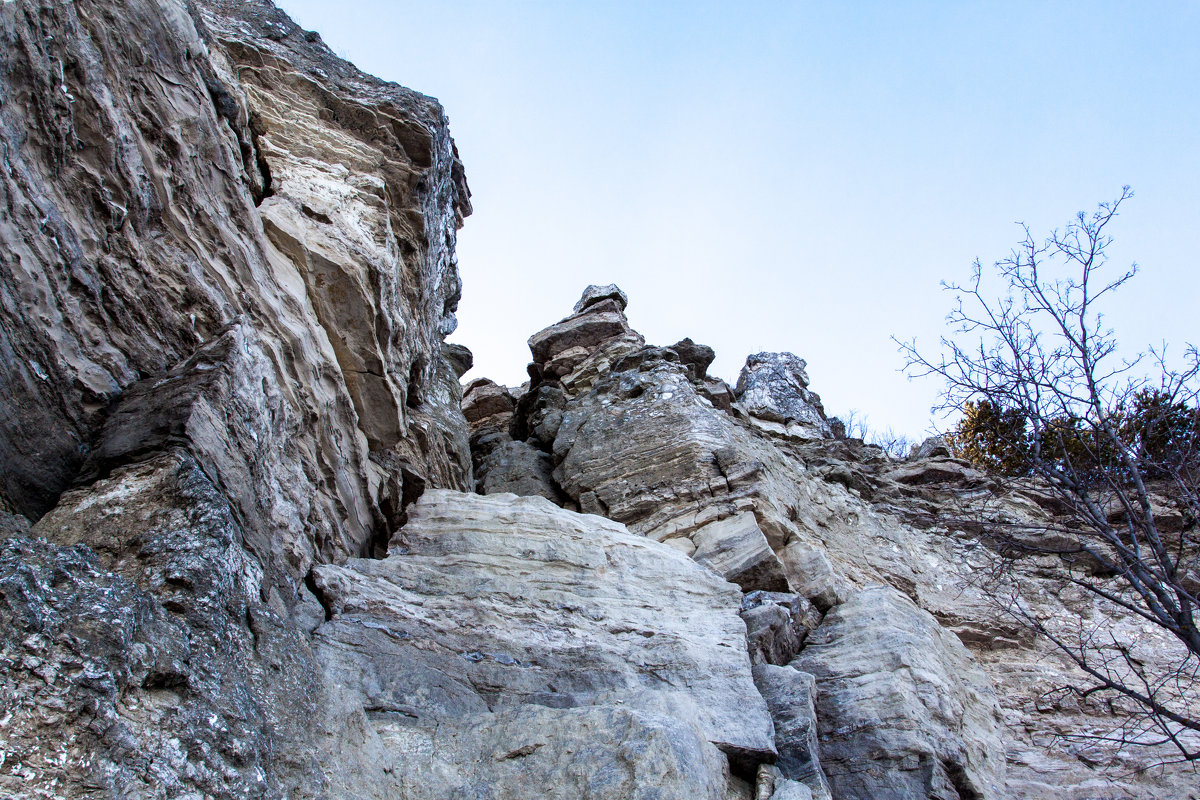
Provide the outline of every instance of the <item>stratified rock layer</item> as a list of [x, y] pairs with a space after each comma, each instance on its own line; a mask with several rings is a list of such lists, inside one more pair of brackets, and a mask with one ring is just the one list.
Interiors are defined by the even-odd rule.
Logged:
[[360, 675], [369, 707], [404, 715], [415, 724], [429, 725], [483, 711], [530, 704], [559, 708], [619, 704], [627, 709], [665, 715], [693, 725], [724, 751], [768, 760], [774, 753], [770, 717], [752, 682], [739, 611], [741, 592], [671, 549], [628, 533], [621, 524], [563, 510], [540, 497], [480, 496], [430, 489], [409, 510], [409, 521], [383, 561], [361, 560], [315, 568], [315, 583], [332, 617], [315, 634], [323, 650], [338, 654], [329, 671], [347, 682]]
[[806, 646], [791, 666], [815, 676], [815, 701], [821, 736], [821, 762], [836, 797], [857, 800], [885, 797], [948, 800], [978, 797], [1002, 797], [1004, 793], [1004, 753], [1000, 733], [1000, 711], [988, 679], [959, 640], [899, 592], [889, 587], [868, 587], [832, 610], [807, 640]]
[[[1093, 738], [1085, 748], [1064, 744], [1073, 733], [1111, 730], [1125, 718], [1095, 703], [1085, 710], [1049, 707], [1043, 698], [1053, 687], [1080, 680], [1077, 672], [1005, 617], [979, 588], [976, 570], [986, 565], [974, 536], [943, 524], [945, 512], [996, 514], [1035, 525], [1047, 515], [1017, 489], [1003, 486], [951, 457], [934, 441], [901, 461], [856, 440], [835, 437], [800, 359], [784, 352], [751, 355], [735, 389], [706, 374], [711, 351], [687, 339], [668, 348], [642, 344], [624, 320], [625, 297], [607, 288], [587, 290], [572, 316], [531, 337], [530, 385], [517, 392], [501, 433], [475, 425], [476, 464], [512, 465], [493, 442], [519, 443], [539, 452], [537, 485], [567, 508], [603, 515], [691, 557], [747, 592], [742, 613], [753, 663], [789, 667], [759, 684], [772, 709], [780, 758], [775, 783], [759, 775], [757, 793], [803, 796], [831, 791], [834, 798], [1031, 798], [1150, 797], [1190, 790], [1181, 770], [1144, 771], [1168, 752], [1111, 749]], [[1048, 601], [1062, 592], [1035, 564], [1021, 565], [1009, 588], [1065, 632], [1072, 620]], [[830, 781], [804, 785], [787, 776], [811, 761]], [[1165, 659], [1149, 641], [1138, 649], [1141, 659]], [[1079, 614], [1094, 625], [1105, 616], [1079, 603]], [[1162, 639], [1129, 628], [1125, 640]], [[546, 458], [554, 465], [550, 482], [545, 477]], [[805, 701], [814, 709], [805, 723]]]
[[[10, 507], [34, 518], [49, 510], [88, 462], [111, 406], [144, 381], [157, 381], [240, 326], [254, 365], [235, 369], [246, 416], [229, 422], [269, 434], [265, 439], [234, 430], [217, 442], [190, 442], [190, 448], [231, 490], [255, 492], [223, 469], [234, 461], [282, 461], [259, 466], [288, 488], [258, 501], [249, 526], [253, 542], [284, 537], [291, 556], [281, 567], [296, 581], [318, 557], [365, 552], [376, 535], [381, 474], [368, 453], [391, 451], [435, 484], [467, 488], [471, 477], [455, 372], [441, 350], [460, 290], [453, 250], [455, 230], [471, 206], [442, 110], [433, 100], [354, 71], [264, 0], [200, 3], [90, 0], [81, 3], [9, 2], [0, 7], [0, 143], [4, 159], [0, 187], [6, 212], [0, 220], [0, 464], [0, 493]], [[165, 416], [179, 405], [154, 410], [147, 391], [126, 417]], [[138, 457], [108, 449], [103, 458]], [[252, 397], [250, 372], [264, 396]]]
[[[1000, 612], [980, 588], [981, 541], [945, 511], [1036, 529], [1056, 513], [1036, 487], [997, 483], [929, 441], [903, 462], [839, 433], [810, 387], [804, 361], [786, 352], [751, 355], [734, 388], [708, 373], [714, 351], [691, 340], [649, 347], [624, 316], [629, 298], [615, 285], [590, 286], [569, 316], [530, 337], [529, 384], [512, 390], [483, 379], [459, 386], [473, 359], [465, 347], [446, 343], [460, 292], [454, 233], [470, 209], [464, 174], [437, 101], [359, 73], [264, 0], [20, 0], [0, 4], [0, 667], [0, 795], [27, 798], [605, 798], [748, 800], [812, 798], [1197, 798], [1193, 772], [1152, 766], [1164, 750], [1116, 751], [1099, 738], [1129, 718], [1121, 708], [1051, 692], [1079, 674]], [[1051, 631], [1113, 630], [1139, 664], [1163, 664], [1170, 642], [1136, 618], [1064, 590], [1031, 558], [1005, 584]]]

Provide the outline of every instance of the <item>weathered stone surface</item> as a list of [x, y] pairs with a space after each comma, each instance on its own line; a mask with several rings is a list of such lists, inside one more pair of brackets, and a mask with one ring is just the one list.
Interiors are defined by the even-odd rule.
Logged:
[[506, 387], [501, 386], [490, 380], [483, 378], [471, 382], [465, 389], [462, 402], [462, 409], [466, 420], [474, 428], [497, 424], [507, 425], [508, 420], [516, 409], [516, 400]]
[[477, 469], [477, 490], [484, 495], [508, 493], [524, 496], [535, 495], [540, 496], [560, 505], [564, 502], [564, 495], [558, 488], [552, 476], [552, 461], [550, 455], [535, 448], [523, 441], [510, 441], [496, 447], [483, 457]]
[[707, 369], [715, 359], [715, 351], [710, 347], [693, 342], [690, 338], [685, 338], [669, 347], [678, 354], [680, 362], [691, 368], [690, 378], [695, 381], [702, 382], [708, 380]]
[[592, 350], [612, 339], [636, 337], [621, 310], [612, 300], [589, 307], [583, 311], [541, 331], [529, 339], [529, 346], [535, 363], [546, 364], [575, 350], [579, 355], [563, 361], [552, 372], [557, 375], [566, 375], [580, 363]]
[[818, 724], [814, 702], [816, 683], [813, 676], [790, 667], [764, 664], [755, 666], [753, 672], [755, 683], [770, 709], [775, 728], [775, 741], [779, 756], [775, 767], [784, 778], [802, 783], [814, 798], [831, 798], [830, 788], [821, 765], [817, 728]]
[[829, 613], [792, 666], [816, 677], [821, 763], [837, 798], [937, 798], [947, 800], [1004, 797], [1005, 764], [999, 707], [989, 682], [958, 639], [938, 625], [935, 619], [892, 588], [879, 586], [862, 590]]
[[832, 432], [826, 419], [819, 397], [808, 389], [809, 380], [805, 370], [806, 362], [789, 353], [758, 353], [749, 357], [739, 377], [735, 391], [737, 400], [753, 416], [766, 420], [780, 423], [797, 422], [815, 436], [831, 438]]
[[731, 445], [731, 434], [713, 410], [699, 399], [683, 368], [677, 362], [644, 362], [631, 371], [608, 374], [589, 392], [568, 405], [552, 448], [557, 462], [556, 478], [566, 493], [577, 500], [584, 492], [593, 492], [608, 517], [627, 523], [639, 522], [670, 503], [685, 502], [689, 498], [712, 495], [714, 484], [725, 483], [713, 457], [714, 451]]
[[443, 356], [450, 365], [456, 377], [460, 379], [474, 366], [474, 358], [472, 352], [466, 347], [460, 344], [446, 343], [442, 349]]
[[949, 458], [951, 454], [944, 437], [940, 436], [932, 436], [927, 438], [918, 445], [914, 446], [909, 456], [909, 460], [915, 460], [931, 458]]
[[[269, 391], [282, 395], [289, 446], [312, 468], [303, 478], [315, 502], [306, 521], [313, 537], [363, 548], [372, 536], [376, 474], [367, 449], [394, 446], [438, 484], [467, 487], [470, 469], [453, 371], [440, 352], [460, 289], [452, 250], [456, 228], [469, 209], [468, 194], [440, 106], [427, 98], [356, 72], [265, 1], [90, 2], [6, 4], [0, 7], [0, 81], [4, 94], [0, 130], [5, 160], [0, 189], [7, 210], [0, 225], [0, 434], [0, 492], [14, 509], [33, 517], [46, 513], [81, 468], [110, 403], [138, 381], [163, 375], [235, 322], [254, 330], [263, 345]], [[129, 48], [127, 31], [136, 31], [140, 48]]]
[[605, 300], [614, 300], [622, 311], [628, 305], [628, 296], [615, 283], [606, 285], [590, 285], [586, 287], [580, 299], [573, 308], [573, 314], [578, 314], [588, 308]]
[[629, 533], [620, 524], [559, 509], [540, 497], [481, 496], [430, 489], [409, 511], [407, 524], [383, 561], [359, 560], [314, 568], [315, 580], [332, 618], [315, 633], [328, 669], [366, 694], [366, 706], [428, 724], [486, 711], [532, 704], [561, 708], [615, 704], [697, 725], [706, 739], [732, 755], [753, 761], [773, 759], [770, 719], [750, 677], [736, 589], [669, 548]]
[[592, 800], [726, 800], [729, 778], [726, 758], [694, 728], [673, 718], [614, 706], [595, 706], [567, 709], [526, 706], [489, 713], [477, 714], [430, 729], [377, 717], [379, 736], [393, 760], [402, 798], [435, 800], [480, 796], [518, 798], [568, 797]]
[[143, 463], [121, 469], [91, 487], [67, 492], [59, 506], [39, 522], [34, 531], [46, 540], [17, 535], [0, 541], [0, 718], [6, 722], [0, 730], [0, 795], [23, 797], [209, 797], [322, 796], [324, 783], [309, 722], [318, 715], [319, 672], [306, 639], [288, 622], [287, 601], [264, 584], [262, 567], [241, 545], [242, 532], [233, 509], [192, 458], [181, 450], [172, 450]]
[[840, 576], [823, 551], [795, 540], [778, 554], [785, 573], [796, 592], [810, 601], [818, 609], [823, 612], [845, 601], [849, 594], [849, 586], [844, 577]]
[[786, 779], [777, 780], [774, 792], [770, 796], [770, 800], [813, 800], [814, 796], [813, 792], [804, 784], [799, 782]]
[[[619, 288], [590, 286], [574, 315], [535, 336], [529, 384], [512, 390], [496, 386], [461, 404], [470, 351], [443, 341], [456, 325], [455, 230], [471, 207], [461, 165], [436, 101], [359, 73], [264, 0], [23, 0], [0, 4], [0, 568], [0, 794], [22, 797], [113, 798], [684, 797], [811, 797], [810, 788], [774, 773], [770, 716], [749, 678], [749, 663], [796, 659], [818, 676], [817, 717], [845, 795], [1088, 799], [1193, 797], [1195, 774], [1160, 762], [1164, 749], [1118, 751], [1096, 738], [1130, 719], [1118, 705], [1053, 692], [1080, 674], [988, 601], [978, 525], [1040, 526], [1063, 512], [1042, 486], [1002, 484], [927, 446], [901, 462], [855, 440], [835, 440], [800, 360], [783, 353], [753, 356], [736, 392], [706, 373], [712, 350], [688, 341], [652, 348], [628, 325]], [[1004, 584], [1052, 631], [1110, 631], [1152, 670], [1170, 663], [1170, 640], [1135, 617], [1053, 582], [1043, 560], [1027, 559]], [[473, 467], [484, 486], [547, 494], [630, 527], [499, 494], [450, 502], [437, 489], [474, 487]], [[740, 592], [688, 559], [695, 555], [749, 586], [775, 585], [775, 563], [802, 596], [753, 592], [738, 611]], [[998, 789], [997, 745], [989, 730], [1004, 737], [1008, 785]], [[987, 715], [988, 680], [998, 686], [1004, 726]], [[1163, 514], [1163, 530], [1183, 531], [1187, 518]]]
[[765, 663], [781, 665], [789, 663], [801, 649], [808, 634], [818, 626], [822, 616], [809, 601], [799, 595], [760, 591], [748, 593], [743, 599], [741, 615], [747, 626], [747, 642], [752, 664]]
[[783, 566], [769, 546], [752, 512], [744, 512], [735, 516], [708, 524], [693, 533], [690, 538], [696, 547], [692, 557], [726, 579], [737, 584], [745, 591], [763, 590], [774, 592], [785, 592], [790, 589]]

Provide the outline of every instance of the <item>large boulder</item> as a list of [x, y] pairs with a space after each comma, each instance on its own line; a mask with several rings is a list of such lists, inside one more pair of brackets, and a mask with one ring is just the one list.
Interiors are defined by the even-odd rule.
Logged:
[[763, 352], [749, 356], [737, 382], [735, 393], [738, 401], [751, 416], [776, 423], [794, 423], [814, 437], [832, 438], [833, 433], [826, 418], [819, 396], [807, 389], [809, 383], [805, 361], [790, 353]]
[[816, 676], [816, 707], [820, 738], [820, 760], [838, 800], [987, 800], [1004, 797], [1005, 760], [999, 707], [989, 681], [958, 638], [940, 626], [934, 618], [892, 587], [872, 586], [857, 593], [828, 613], [791, 666]]
[[701, 736], [744, 765], [775, 758], [770, 717], [752, 682], [739, 610], [741, 592], [670, 548], [628, 532], [618, 523], [561, 509], [539, 497], [485, 496], [432, 489], [408, 509], [408, 524], [393, 540], [385, 560], [357, 560], [314, 568], [314, 580], [331, 618], [315, 632], [327, 669], [363, 694], [363, 705], [385, 718], [428, 728], [477, 714], [530, 705], [563, 708], [615, 706], [696, 727]]

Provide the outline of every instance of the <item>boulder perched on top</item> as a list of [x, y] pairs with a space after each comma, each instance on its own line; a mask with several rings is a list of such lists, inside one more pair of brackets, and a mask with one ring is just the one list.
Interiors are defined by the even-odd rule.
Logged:
[[760, 419], [784, 424], [797, 423], [817, 437], [832, 438], [832, 433], [818, 395], [807, 389], [809, 383], [805, 361], [790, 353], [763, 352], [749, 356], [737, 382], [735, 393], [738, 400], [749, 414]]
[[692, 380], [703, 381], [707, 378], [707, 370], [714, 360], [716, 355], [714, 349], [708, 346], [696, 343], [690, 338], [686, 338], [669, 347], [678, 354], [680, 362], [691, 367], [692, 371]]
[[590, 285], [586, 287], [580, 299], [573, 308], [573, 314], [577, 314], [589, 307], [606, 299], [611, 299], [617, 302], [621, 310], [626, 309], [628, 302], [628, 297], [615, 283], [605, 285]]

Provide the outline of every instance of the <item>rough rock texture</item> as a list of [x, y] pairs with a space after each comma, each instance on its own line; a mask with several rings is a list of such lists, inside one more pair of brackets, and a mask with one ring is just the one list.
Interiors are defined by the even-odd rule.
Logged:
[[1003, 796], [1004, 751], [999, 732], [1000, 710], [987, 676], [974, 664], [965, 646], [933, 618], [891, 587], [869, 587], [833, 609], [808, 639], [804, 650], [791, 666], [815, 676], [817, 715], [821, 731], [821, 763], [838, 798], [881, 797], [957, 799]]
[[186, 452], [173, 449], [140, 464], [124, 467], [92, 486], [65, 494], [60, 505], [33, 528], [44, 540], [22, 534], [0, 541], [0, 717], [5, 764], [0, 768], [0, 794], [36, 797], [157, 797], [204, 794], [216, 797], [321, 796], [323, 781], [308, 720], [317, 714], [318, 669], [306, 636], [291, 624], [281, 600], [264, 585], [262, 566], [241, 546], [243, 532], [229, 503]]
[[[1198, 798], [1194, 771], [1150, 767], [1163, 751], [1117, 751], [1094, 738], [1125, 720], [1123, 708], [1052, 693], [1077, 673], [998, 611], [978, 587], [988, 559], [961, 514], [1032, 529], [1058, 513], [1037, 486], [999, 483], [928, 442], [903, 461], [834, 433], [799, 357], [777, 352], [751, 355], [735, 389], [709, 373], [713, 350], [686, 338], [668, 347], [648, 345], [624, 316], [628, 298], [616, 286], [589, 286], [570, 316], [532, 335], [528, 385], [510, 389], [483, 379], [459, 386], [473, 359], [466, 347], [447, 343], [460, 291], [454, 233], [471, 207], [462, 168], [437, 101], [359, 73], [264, 0], [17, 0], [0, 4], [0, 642], [0, 795], [28, 798], [714, 798]], [[1026, 560], [1006, 586], [1060, 633], [1078, 620], [1116, 632], [1143, 664], [1169, 658], [1168, 641], [1126, 614], [1063, 590], [1038, 559]]]
[[[561, 505], [625, 523], [630, 530], [664, 543], [750, 590], [743, 608], [748, 650], [755, 664], [797, 664], [814, 676], [818, 742], [811, 756], [827, 766], [833, 797], [1153, 797], [1163, 792], [1191, 797], [1188, 777], [1178, 768], [1132, 774], [1164, 754], [1075, 745], [1063, 736], [1120, 724], [1121, 717], [1097, 705], [1073, 708], [1046, 705], [1044, 694], [1074, 676], [1070, 666], [1003, 617], [978, 589], [972, 572], [982, 563], [974, 536], [943, 523], [946, 513], [976, 504], [1035, 521], [1048, 513], [1016, 488], [1001, 486], [929, 442], [903, 462], [857, 440], [835, 439], [799, 358], [784, 353], [751, 356], [735, 391], [706, 373], [707, 354], [689, 339], [667, 348], [641, 344], [625, 323], [622, 304], [602, 300], [531, 338], [531, 383], [518, 394], [503, 436], [549, 455]], [[1034, 568], [1016, 578], [1026, 599], [1035, 604], [1059, 591]], [[811, 788], [779, 777], [779, 789], [805, 796]], [[755, 791], [768, 798], [775, 785], [760, 779]], [[777, 703], [775, 728], [789, 724]], [[1142, 659], [1162, 658], [1154, 652], [1149, 638]], [[1098, 612], [1079, 605], [1085, 619], [1099, 619]]]
[[301, 537], [342, 553], [362, 552], [373, 536], [379, 475], [368, 450], [394, 449], [437, 484], [467, 487], [471, 478], [456, 377], [441, 348], [460, 291], [453, 251], [455, 230], [471, 206], [442, 112], [434, 101], [354, 71], [266, 2], [92, 1], [79, 3], [19, 2], [0, 7], [0, 154], [0, 195], [7, 210], [0, 222], [0, 471], [0, 492], [14, 509], [35, 518], [51, 508], [89, 458], [110, 406], [141, 380], [155, 380], [219, 338], [235, 322], [255, 332], [265, 395], [279, 397], [268, 423], [299, 464], [291, 486], [309, 499], [294, 524]]
[[753, 417], [784, 424], [795, 423], [813, 435], [828, 438], [833, 436], [819, 398], [807, 388], [809, 384], [805, 361], [789, 353], [759, 353], [750, 356], [739, 377], [735, 391], [737, 399]]
[[473, 713], [528, 704], [562, 708], [619, 704], [628, 709], [666, 715], [693, 725], [725, 752], [764, 759], [773, 756], [771, 721], [751, 679], [737, 590], [672, 549], [631, 534], [618, 523], [562, 510], [542, 498], [502, 494], [485, 497], [430, 489], [410, 508], [408, 522], [384, 560], [359, 560], [315, 568], [315, 584], [332, 618], [315, 633], [331, 673], [348, 683], [361, 674], [367, 706], [427, 725]]
[[814, 798], [831, 798], [831, 790], [821, 765], [817, 731], [818, 724], [814, 700], [817, 691], [814, 676], [789, 667], [765, 664], [756, 666], [753, 671], [756, 684], [769, 706], [775, 725], [775, 742], [780, 756], [774, 767], [783, 778], [804, 784]]

